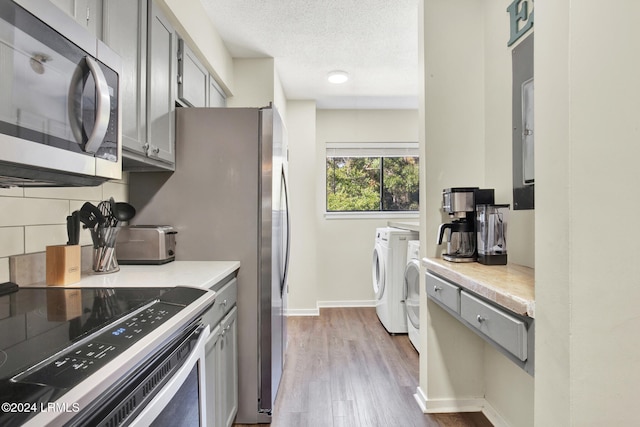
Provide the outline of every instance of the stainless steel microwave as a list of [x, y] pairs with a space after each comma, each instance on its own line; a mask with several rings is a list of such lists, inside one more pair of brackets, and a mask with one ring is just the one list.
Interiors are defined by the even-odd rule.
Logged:
[[121, 64], [119, 56], [51, 2], [39, 0], [0, 0], [0, 187], [17, 186], [94, 186], [107, 180], [121, 178], [122, 164], [119, 83]]

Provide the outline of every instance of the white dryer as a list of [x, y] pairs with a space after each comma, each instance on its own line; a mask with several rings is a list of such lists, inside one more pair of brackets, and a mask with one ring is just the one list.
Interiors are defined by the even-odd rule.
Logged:
[[410, 240], [407, 245], [407, 263], [404, 272], [404, 297], [406, 309], [408, 334], [410, 340], [415, 349], [420, 353], [419, 326], [419, 313], [420, 299], [419, 295], [420, 285], [420, 263], [419, 256], [420, 242], [417, 240]]
[[372, 269], [373, 289], [376, 296], [376, 312], [381, 322], [389, 333], [408, 333], [407, 316], [404, 302], [403, 281], [403, 275], [406, 264], [407, 242], [418, 238], [418, 232], [388, 227], [376, 229], [376, 238], [373, 253], [373, 262]]

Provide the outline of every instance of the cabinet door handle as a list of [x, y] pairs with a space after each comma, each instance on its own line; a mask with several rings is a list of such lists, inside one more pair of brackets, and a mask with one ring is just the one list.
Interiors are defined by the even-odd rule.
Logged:
[[479, 323], [482, 323], [486, 321], [487, 320], [486, 318], [481, 316], [482, 315], [477, 315], [477, 318], [476, 318]]
[[226, 307], [227, 305], [227, 301], [225, 298], [221, 304], [222, 307]]
[[434, 286], [434, 291], [437, 292], [442, 290], [442, 288], [438, 286]]

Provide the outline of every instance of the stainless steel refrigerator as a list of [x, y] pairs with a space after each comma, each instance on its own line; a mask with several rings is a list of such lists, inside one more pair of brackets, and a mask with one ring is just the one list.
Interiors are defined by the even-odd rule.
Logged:
[[135, 224], [167, 224], [176, 227], [176, 260], [239, 260], [241, 264], [238, 275], [238, 303], [239, 405], [236, 423], [269, 423], [283, 368], [286, 334], [284, 311], [286, 307], [286, 281], [289, 253], [289, 226], [286, 173], [285, 133], [278, 113], [273, 107], [259, 108], [178, 108], [176, 116], [176, 172], [132, 173], [129, 180], [130, 200], [137, 210]]

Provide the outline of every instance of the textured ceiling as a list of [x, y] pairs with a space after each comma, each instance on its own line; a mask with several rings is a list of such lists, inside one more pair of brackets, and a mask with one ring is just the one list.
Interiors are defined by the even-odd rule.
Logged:
[[[418, 72], [418, 0], [201, 0], [233, 57], [273, 57], [287, 99], [316, 99], [319, 108], [417, 108]], [[350, 81], [336, 86], [327, 82], [326, 75], [331, 70], [343, 70], [349, 73]]]

